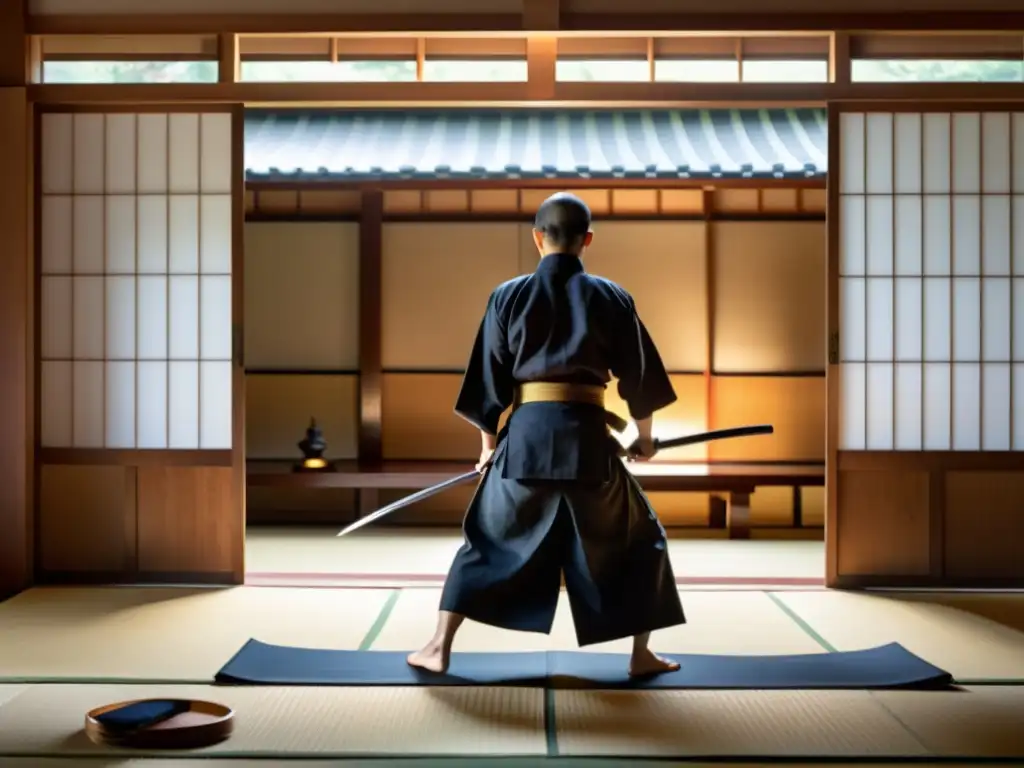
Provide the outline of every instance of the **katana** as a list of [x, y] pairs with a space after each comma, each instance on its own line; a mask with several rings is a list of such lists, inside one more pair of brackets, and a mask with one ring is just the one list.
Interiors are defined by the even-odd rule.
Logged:
[[[354, 522], [340, 531], [336, 537], [342, 537], [374, 522], [396, 511], [431, 497], [441, 492], [479, 479], [488, 467], [485, 466], [482, 471], [474, 470], [454, 477], [404, 497]], [[773, 425], [753, 425], [709, 431], [667, 439], [657, 439], [653, 441], [656, 450], [660, 451], [719, 440], [773, 434], [774, 430]], [[624, 448], [622, 454], [629, 458], [628, 450]]]

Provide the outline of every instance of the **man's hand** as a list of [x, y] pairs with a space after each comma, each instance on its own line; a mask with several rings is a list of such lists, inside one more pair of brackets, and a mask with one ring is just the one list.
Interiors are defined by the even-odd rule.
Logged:
[[490, 464], [495, 449], [484, 448], [481, 452], [476, 468], [477, 471], [482, 474]]
[[654, 457], [657, 453], [657, 448], [653, 439], [649, 437], [639, 437], [631, 444], [627, 450], [627, 456], [629, 461], [647, 461]]
[[481, 452], [479, 460], [476, 466], [476, 470], [482, 474], [490, 463], [497, 444], [497, 436], [481, 430]]

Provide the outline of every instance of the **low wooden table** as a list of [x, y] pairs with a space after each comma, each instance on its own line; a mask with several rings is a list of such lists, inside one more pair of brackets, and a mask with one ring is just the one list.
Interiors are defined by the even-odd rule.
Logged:
[[[644, 462], [627, 465], [646, 492], [701, 492], [724, 496], [724, 515], [712, 511], [711, 527], [728, 529], [730, 538], [750, 538], [750, 500], [757, 487], [799, 487], [824, 486], [825, 466], [813, 464], [790, 465], [778, 464], [692, 464], [661, 462]], [[471, 470], [473, 465], [468, 462], [419, 461], [386, 461], [375, 465], [343, 460], [336, 463], [336, 472], [292, 472], [292, 464], [285, 462], [249, 461], [246, 480], [251, 487], [296, 488], [346, 488], [360, 491], [359, 514], [371, 512], [378, 507], [377, 491], [386, 489], [420, 490]], [[801, 525], [798, 505], [794, 525]]]

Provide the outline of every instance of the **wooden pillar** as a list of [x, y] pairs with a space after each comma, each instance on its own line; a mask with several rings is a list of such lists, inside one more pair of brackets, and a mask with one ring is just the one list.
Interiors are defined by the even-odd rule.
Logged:
[[833, 32], [830, 37], [829, 68], [829, 82], [843, 85], [851, 83], [850, 35], [845, 32]]
[[239, 36], [231, 33], [225, 33], [218, 36], [218, 83], [234, 83], [240, 80]]
[[527, 31], [557, 31], [560, 26], [560, 0], [523, 0], [522, 9], [522, 28]]
[[0, 140], [7, 166], [0, 182], [0, 231], [5, 241], [0, 253], [0, 426], [0, 599], [30, 586], [33, 579], [33, 503], [34, 443], [34, 365], [32, 195], [32, 169], [34, 165], [32, 114], [25, 87], [39, 62], [25, 33], [25, 2], [8, 0], [0, 5]]
[[[531, 99], [553, 99], [555, 94], [556, 76], [557, 38], [552, 35], [530, 35], [527, 39], [528, 94]], [[559, 28], [560, 6], [559, 0], [524, 0], [522, 24], [524, 30], [535, 32], [553, 32]]]
[[[360, 223], [359, 280], [359, 404], [358, 455], [360, 464], [379, 464], [382, 459], [382, 292], [383, 194], [382, 190], [367, 190], [362, 193]], [[371, 512], [378, 506], [379, 494], [376, 489], [360, 489], [358, 493], [358, 514]]]
[[[714, 214], [715, 197], [713, 188], [705, 188], [702, 192], [702, 206], [704, 221], [705, 251], [704, 255], [705, 269], [705, 288], [706, 310], [705, 314], [706, 330], [706, 354], [704, 368], [705, 395], [706, 399], [705, 429], [709, 430], [714, 429], [717, 423], [714, 411], [713, 382], [715, 364], [714, 359], [715, 335], [714, 329], [715, 319], [715, 298], [716, 290], [715, 269], [716, 263], [714, 229]], [[708, 456], [710, 460], [710, 446]]]
[[826, 297], [827, 362], [826, 387], [827, 392], [826, 437], [825, 524], [826, 586], [833, 589], [838, 586], [838, 480], [839, 417], [840, 409], [839, 323], [840, 319], [839, 300], [840, 197], [841, 150], [839, 109], [835, 103], [829, 103], [827, 128], [828, 158], [826, 231]]

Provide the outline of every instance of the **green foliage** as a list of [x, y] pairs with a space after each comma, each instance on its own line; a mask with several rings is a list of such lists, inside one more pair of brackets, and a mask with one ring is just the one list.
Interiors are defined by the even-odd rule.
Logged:
[[44, 82], [53, 83], [193, 83], [216, 82], [218, 77], [218, 64], [212, 61], [176, 62], [154, 61], [49, 61], [44, 64]]
[[[206, 83], [217, 81], [217, 63], [210, 61], [183, 62], [137, 61], [49, 61], [44, 66], [44, 81], [50, 83]], [[1024, 61], [854, 60], [852, 70], [854, 82], [1024, 82]], [[297, 62], [279, 61], [242, 62], [242, 80], [264, 82], [328, 82], [333, 81], [406, 82], [415, 80], [415, 63], [410, 61], [374, 61], [331, 62], [322, 61]], [[520, 61], [429, 61], [425, 79], [437, 81], [507, 82], [525, 80], [525, 63]], [[647, 62], [581, 61], [559, 62], [558, 75], [560, 80], [603, 82], [647, 80]], [[675, 75], [665, 66], [659, 79], [709, 81], [734, 80], [735, 68], [723, 68], [721, 61], [685, 61], [685, 74]], [[820, 81], [821, 62], [789, 62], [778, 75], [767, 78], [781, 82]]]
[[1024, 80], [1024, 61], [959, 61], [925, 60], [902, 61], [898, 60], [855, 60], [852, 64], [852, 77], [853, 81], [870, 82], [1018, 82]]

